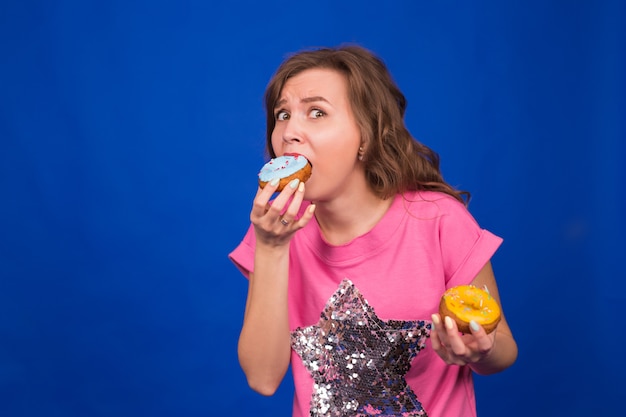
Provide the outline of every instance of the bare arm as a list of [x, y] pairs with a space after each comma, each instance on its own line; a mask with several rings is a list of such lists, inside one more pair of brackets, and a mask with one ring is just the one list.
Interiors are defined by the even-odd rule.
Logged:
[[288, 252], [279, 248], [261, 248], [257, 246], [255, 257], [255, 272], [250, 275], [244, 320], [239, 340], [238, 351], [240, 364], [247, 377], [250, 387], [263, 395], [272, 395], [280, 384], [288, 368], [290, 357], [290, 341], [287, 304], [288, 260]]
[[434, 350], [449, 364], [468, 365], [478, 374], [486, 375], [499, 372], [509, 367], [515, 362], [518, 352], [517, 345], [507, 322], [502, 308], [495, 278], [490, 262], [487, 262], [471, 283], [480, 288], [487, 287], [491, 295], [498, 303], [502, 311], [502, 317], [495, 331], [487, 335], [480, 325], [478, 330], [472, 330], [472, 334], [460, 335], [455, 322], [449, 318], [442, 319], [438, 314], [433, 315], [435, 330], [431, 334], [431, 342]]
[[[305, 225], [313, 216], [314, 205], [310, 207], [300, 219], [295, 218], [303, 199], [304, 184], [296, 184], [297, 188], [285, 187], [270, 207], [269, 200], [276, 188], [276, 184], [269, 184], [263, 189], [257, 192], [251, 213], [251, 220], [255, 227], [256, 241], [254, 272], [250, 274], [244, 321], [239, 339], [238, 350], [239, 361], [251, 388], [263, 395], [272, 395], [280, 384], [288, 368], [291, 354], [287, 299], [289, 260], [289, 242], [294, 233]], [[288, 224], [281, 223], [281, 219], [285, 220]], [[287, 205], [293, 195], [293, 200]], [[281, 215], [286, 206], [287, 210]]]

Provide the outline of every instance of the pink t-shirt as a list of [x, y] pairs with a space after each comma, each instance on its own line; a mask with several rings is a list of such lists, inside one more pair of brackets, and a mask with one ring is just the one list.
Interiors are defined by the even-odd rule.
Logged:
[[[501, 244], [502, 239], [481, 228], [463, 205], [448, 195], [434, 192], [410, 192], [397, 196], [386, 214], [371, 231], [344, 245], [334, 246], [325, 241], [315, 219], [295, 234], [290, 244], [288, 304], [292, 346], [291, 364], [295, 390], [293, 417], [336, 415], [384, 415], [446, 417], [476, 416], [476, 407], [471, 371], [468, 367], [449, 366], [433, 351], [426, 339], [430, 333], [431, 314], [437, 312], [440, 298], [446, 288], [471, 282]], [[246, 276], [254, 269], [255, 235], [251, 226], [240, 245], [228, 256]]]

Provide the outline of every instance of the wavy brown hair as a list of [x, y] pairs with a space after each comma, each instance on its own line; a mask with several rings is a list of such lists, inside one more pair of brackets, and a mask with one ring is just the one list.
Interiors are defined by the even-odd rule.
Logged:
[[392, 78], [384, 62], [370, 51], [358, 45], [343, 45], [335, 48], [324, 48], [300, 51], [288, 57], [278, 68], [268, 84], [265, 93], [265, 107], [267, 120], [266, 143], [267, 151], [272, 158], [276, 156], [271, 144], [271, 138], [275, 125], [274, 107], [288, 79], [308, 69], [319, 68], [335, 70], [344, 75], [347, 81], [349, 100], [361, 133], [362, 146], [365, 150], [363, 157], [365, 173], [368, 183], [375, 194], [382, 198], [388, 198], [398, 193], [417, 190], [439, 191], [450, 195], [467, 206], [471, 193], [455, 189], [444, 180], [440, 170], [440, 158], [436, 152], [413, 138], [406, 127], [404, 117], [407, 103], [405, 97]]

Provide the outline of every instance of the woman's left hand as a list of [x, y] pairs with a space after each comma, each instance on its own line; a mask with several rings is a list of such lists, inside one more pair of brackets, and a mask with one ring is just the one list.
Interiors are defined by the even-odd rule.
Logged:
[[478, 362], [489, 356], [494, 349], [496, 329], [488, 335], [483, 328], [477, 324], [470, 325], [471, 334], [463, 334], [459, 332], [456, 323], [449, 316], [442, 319], [439, 314], [432, 314], [433, 326], [430, 337], [432, 347], [441, 358], [449, 365], [466, 365]]

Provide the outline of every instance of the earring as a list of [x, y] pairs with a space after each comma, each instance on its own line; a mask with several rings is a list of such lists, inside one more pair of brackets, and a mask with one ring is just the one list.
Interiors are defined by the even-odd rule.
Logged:
[[359, 161], [362, 161], [363, 160], [363, 156], [364, 150], [362, 146], [360, 146], [359, 149], [358, 153], [358, 157]]

